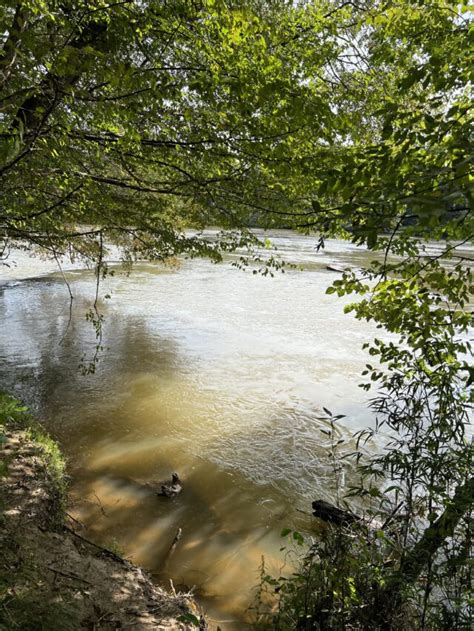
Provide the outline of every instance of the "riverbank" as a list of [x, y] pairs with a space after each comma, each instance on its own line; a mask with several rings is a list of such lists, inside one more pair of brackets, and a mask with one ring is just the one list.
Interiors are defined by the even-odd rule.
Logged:
[[[0, 630], [24, 629], [43, 631], [66, 631], [80, 629], [108, 630], [132, 627], [136, 629], [181, 630], [195, 629], [199, 613], [189, 594], [169, 593], [153, 584], [144, 571], [115, 553], [88, 540], [81, 533], [78, 524], [68, 523], [67, 508], [67, 479], [64, 461], [58, 447], [18, 402], [10, 397], [0, 394], [0, 492], [2, 515], [0, 525]], [[199, 629], [208, 628], [202, 618]]]

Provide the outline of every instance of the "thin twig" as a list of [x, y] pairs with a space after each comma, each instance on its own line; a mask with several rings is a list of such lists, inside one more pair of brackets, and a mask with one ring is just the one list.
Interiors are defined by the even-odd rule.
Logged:
[[53, 245], [51, 245], [53, 256], [59, 269], [63, 279], [66, 285], [69, 295], [69, 315], [67, 324], [64, 332], [59, 342], [59, 345], [62, 345], [67, 334], [72, 320], [72, 311], [74, 296], [69, 282], [65, 274]]
[[54, 573], [64, 577], [67, 578], [85, 583], [85, 584], [92, 585], [92, 583], [74, 574], [68, 573], [58, 569], [51, 566], [46, 566], [48, 569]]
[[75, 530], [64, 524], [63, 529], [70, 533], [85, 543], [99, 550], [104, 554], [112, 558], [118, 562], [128, 567], [130, 562], [106, 548], [97, 544], [76, 532]]

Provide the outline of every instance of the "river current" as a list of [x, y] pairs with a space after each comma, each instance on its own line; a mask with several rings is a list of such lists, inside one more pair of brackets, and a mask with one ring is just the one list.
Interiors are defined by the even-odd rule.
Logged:
[[[308, 515], [312, 499], [334, 499], [335, 478], [332, 469], [323, 407], [346, 417], [338, 421], [338, 435], [350, 443], [352, 434], [371, 422], [366, 393], [358, 387], [368, 357], [361, 345], [372, 338], [377, 329], [342, 313], [347, 301], [324, 293], [337, 274], [325, 266], [358, 267], [368, 259], [365, 249], [333, 240], [317, 253], [316, 239], [279, 231], [269, 235], [284, 259], [301, 266], [270, 278], [238, 270], [227, 262], [217, 265], [204, 260], [180, 261], [177, 267], [138, 262], [129, 277], [117, 265], [115, 276], [107, 278], [101, 290], [112, 297], [100, 305], [104, 320], [103, 350], [95, 374], [84, 376], [78, 368], [84, 355], [91, 357], [96, 342], [93, 329], [83, 316], [94, 300], [94, 272], [65, 264], [65, 272], [75, 298], [70, 323], [69, 296], [64, 280], [53, 264], [13, 251], [9, 267], [0, 268], [0, 384], [22, 398], [34, 408], [65, 452], [71, 477], [72, 514], [97, 541], [118, 547], [129, 558], [147, 568], [159, 582], [179, 588], [191, 588], [213, 621], [224, 629], [243, 629], [258, 581], [263, 556], [268, 570], [277, 571], [286, 564], [280, 533], [284, 526], [310, 532], [313, 523]], [[174, 499], [158, 497], [154, 491], [175, 470], [183, 481], [183, 492]], [[179, 528], [183, 536], [169, 552]]]

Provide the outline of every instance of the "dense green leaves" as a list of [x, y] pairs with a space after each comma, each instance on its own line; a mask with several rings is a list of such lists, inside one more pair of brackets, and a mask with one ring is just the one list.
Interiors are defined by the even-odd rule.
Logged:
[[[304, 202], [301, 173], [290, 168], [291, 161], [314, 145], [316, 127], [326, 139], [332, 138], [329, 84], [319, 75], [340, 49], [333, 23], [347, 12], [324, 14], [324, 4], [304, 9], [281, 1], [271, 6], [248, 1], [232, 8], [223, 2], [184, 2], [58, 3], [31, 0], [3, 6], [0, 24], [4, 39], [1, 59], [0, 172], [3, 194], [1, 227], [4, 238], [30, 242], [60, 253], [72, 248], [76, 253], [93, 257], [98, 232], [128, 248], [132, 255], [161, 256], [202, 247], [197, 240], [185, 242], [175, 234], [187, 226], [200, 227], [211, 224], [242, 228], [262, 213], [289, 213]], [[93, 224], [94, 230], [77, 230], [80, 224]]]
[[[457, 496], [453, 489], [472, 488], [466, 481], [472, 461], [472, 449], [464, 437], [473, 385], [469, 334], [472, 323], [472, 254], [461, 249], [473, 242], [472, 12], [466, 2], [393, 0], [354, 2], [263, 0], [138, 1], [7, 0], [0, 9], [0, 233], [6, 254], [10, 244], [93, 260], [98, 281], [107, 271], [103, 250], [112, 242], [120, 246], [127, 264], [140, 257], [162, 260], [177, 254], [221, 259], [223, 252], [258, 244], [248, 226], [286, 227], [319, 232], [319, 248], [328, 236], [343, 236], [376, 252], [369, 269], [344, 273], [327, 291], [341, 295], [355, 293], [359, 300], [345, 309], [390, 331], [393, 341], [376, 340], [368, 349], [374, 363], [367, 365], [365, 390], [377, 386], [372, 405], [378, 425], [359, 436], [359, 444], [381, 427], [391, 435], [387, 450], [366, 463], [356, 454], [359, 471], [370, 486], [352, 490], [380, 500], [376, 481], [391, 476], [380, 511], [401, 502], [405, 508], [398, 559], [424, 541], [423, 524], [435, 525], [437, 511], [452, 525], [451, 533], [435, 533], [441, 545], [426, 558], [426, 588], [417, 591], [423, 629], [430, 606], [438, 611], [437, 624], [459, 624], [465, 613], [462, 606], [441, 603], [432, 599], [434, 582], [462, 601], [467, 563], [452, 551], [468, 544], [462, 517], [450, 518]], [[371, 546], [366, 557], [375, 559], [370, 585], [350, 555], [340, 559], [329, 538], [329, 565], [337, 557], [352, 576], [336, 581], [316, 569], [316, 583], [335, 584], [337, 607], [364, 607], [361, 594], [387, 589], [378, 547]], [[211, 224], [225, 229], [213, 243], [184, 232], [185, 227], [202, 228]], [[93, 309], [88, 316], [96, 328], [100, 349], [101, 315]], [[268, 256], [256, 260], [265, 273]], [[425, 242], [438, 239], [437, 249]], [[288, 588], [300, 594], [295, 582]]]
[[216, 1], [186, 2], [57, 3], [40, 0], [5, 3], [0, 16], [3, 45], [1, 55], [0, 173], [2, 188], [1, 230], [6, 239], [22, 239], [62, 253], [71, 248], [79, 255], [93, 256], [97, 232], [78, 230], [78, 225], [91, 224], [128, 249], [132, 256], [165, 256], [197, 247], [197, 240], [185, 243], [174, 234], [187, 226], [201, 227], [212, 224], [243, 228], [253, 224], [318, 229], [325, 234], [345, 234], [372, 247], [382, 247], [386, 232], [460, 238], [472, 232], [469, 162], [471, 157], [469, 74], [469, 23], [456, 4], [436, 1], [422, 7], [415, 3], [395, 2], [337, 5], [314, 0], [300, 4], [245, 2], [234, 5]]

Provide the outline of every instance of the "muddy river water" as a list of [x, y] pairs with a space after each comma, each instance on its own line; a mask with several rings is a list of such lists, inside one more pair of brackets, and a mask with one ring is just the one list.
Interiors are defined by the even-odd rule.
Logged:
[[[284, 526], [309, 531], [312, 519], [304, 514], [313, 498], [333, 499], [334, 481], [322, 417], [322, 406], [347, 417], [339, 421], [340, 436], [349, 440], [352, 433], [371, 421], [365, 403], [367, 396], [357, 385], [367, 357], [361, 346], [373, 336], [375, 329], [342, 313], [346, 300], [324, 294], [326, 287], [338, 276], [326, 265], [359, 266], [368, 257], [364, 250], [342, 242], [328, 242], [324, 251], [316, 253], [316, 239], [277, 231], [271, 238], [286, 259], [303, 267], [269, 278], [241, 271], [226, 263], [215, 265], [203, 260], [182, 261], [176, 269], [149, 263], [138, 263], [129, 278], [118, 269], [114, 277], [106, 280], [103, 289], [113, 296], [104, 305], [104, 350], [94, 375], [85, 376], [77, 369], [85, 352], [90, 357], [95, 345], [94, 331], [83, 315], [94, 299], [94, 273], [74, 266], [64, 268], [75, 297], [70, 325], [68, 289], [53, 264], [12, 252], [10, 268], [0, 268], [0, 384], [32, 405], [66, 454], [72, 481], [73, 512], [94, 539], [119, 548], [127, 557], [144, 566], [163, 584], [191, 588], [212, 619], [226, 630], [244, 628], [263, 556], [269, 570], [283, 566], [281, 530]], [[183, 480], [183, 492], [174, 499], [158, 497], [153, 490], [175, 470]], [[170, 554], [170, 547], [179, 527], [183, 535]]]

